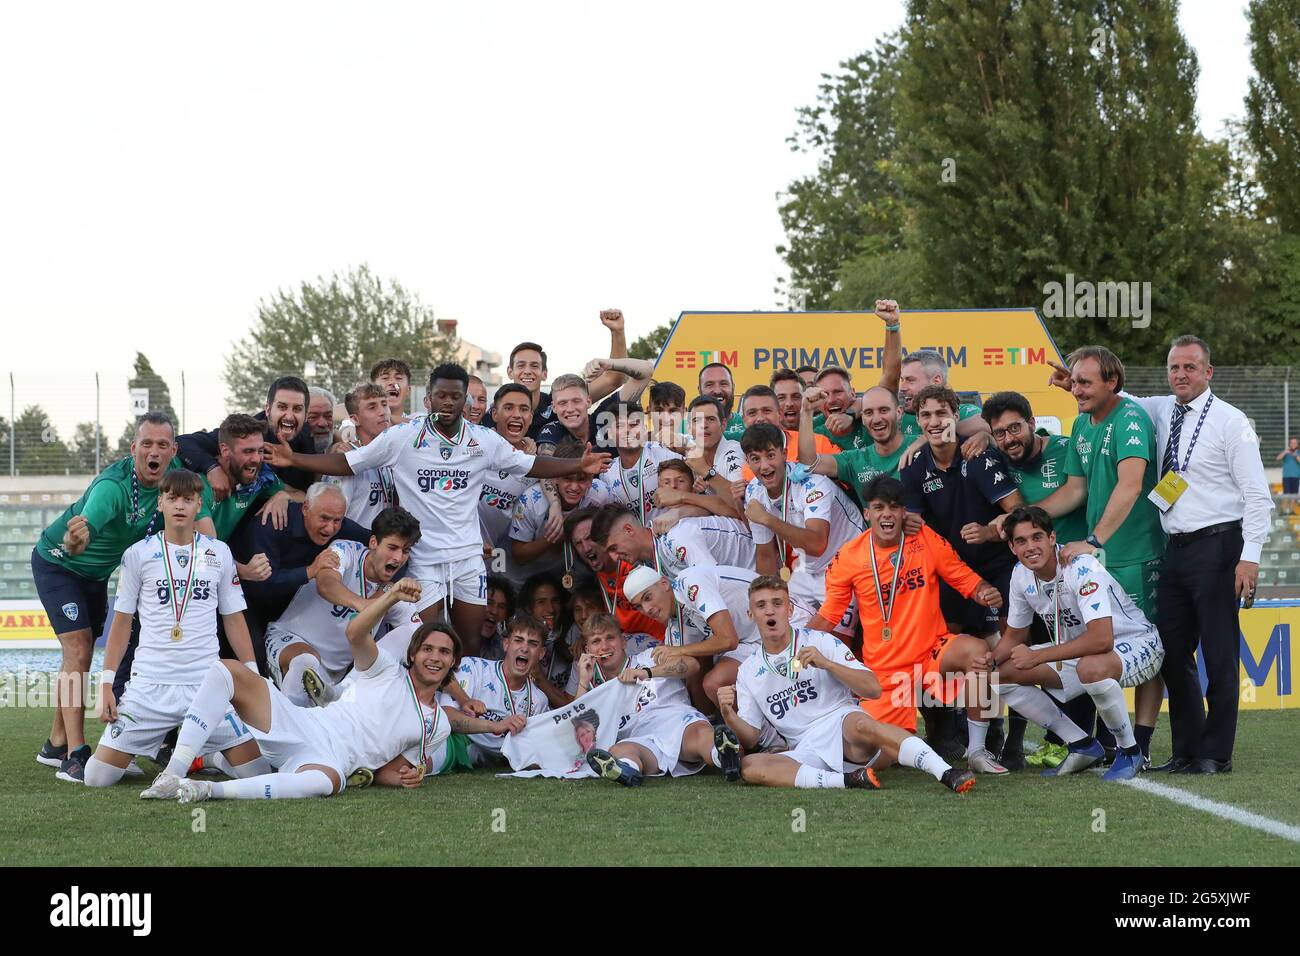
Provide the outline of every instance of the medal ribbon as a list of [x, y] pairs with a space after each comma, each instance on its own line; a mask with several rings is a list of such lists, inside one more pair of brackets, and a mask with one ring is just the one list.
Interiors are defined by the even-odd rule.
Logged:
[[[792, 684], [795, 682], [794, 671], [791, 664], [797, 653], [797, 636], [792, 626], [790, 632], [790, 641], [784, 653], [788, 653], [785, 676], [791, 680]], [[764, 646], [762, 652], [764, 661], [768, 668], [775, 673], [781, 674], [780, 670], [774, 665], [767, 654]]]
[[896, 588], [904, 561], [903, 556], [903, 551], [906, 539], [906, 532], [902, 532], [897, 552], [898, 558], [894, 568], [894, 574], [890, 589], [891, 598], [888, 607], [884, 602], [874, 549], [874, 542], [873, 537], [869, 532], [868, 540], [871, 562], [871, 568], [875, 590], [881, 611], [883, 625], [888, 627], [896, 599]]
[[167, 588], [168, 600], [175, 618], [176, 626], [180, 626], [185, 610], [189, 603], [196, 560], [197, 534], [192, 540], [190, 547], [190, 557], [188, 563], [188, 571], [183, 595], [178, 601], [170, 561], [168, 543], [164, 535], [161, 531], [159, 535], [161, 543], [164, 562], [167, 573]]
[[[646, 503], [644, 489], [644, 467], [646, 456], [644, 446], [640, 452], [636, 468], [638, 479], [636, 486], [637, 496], [637, 507], [641, 526], [646, 526]], [[627, 486], [626, 469], [620, 466], [619, 478], [620, 484], [627, 496], [629, 505], [632, 505], [632, 496]]]
[[423, 445], [426, 433], [437, 437], [441, 443], [455, 446], [460, 444], [463, 437], [466, 421], [461, 419], [460, 427], [453, 438], [449, 439], [432, 426], [433, 414], [429, 413], [425, 418], [412, 447], [417, 450]]
[[[422, 777], [426, 770], [426, 742], [424, 709], [419, 700], [408, 670], [406, 676], [407, 683], [419, 722], [420, 732], [420, 753], [418, 769]], [[433, 713], [433, 735], [435, 737], [440, 718], [440, 710], [435, 698]]]
[[[783, 481], [781, 500], [780, 521], [788, 523], [787, 516], [790, 497], [788, 465]], [[778, 546], [781, 566], [788, 567], [791, 555], [786, 542], [778, 535], [774, 535]]]
[[[614, 678], [604, 678], [599, 662], [595, 662], [593, 670], [594, 687]], [[624, 665], [619, 669], [619, 674], [627, 670], [630, 665], [631, 658], [625, 655]]]
[[[497, 661], [496, 666], [497, 672], [501, 682], [505, 699], [511, 715], [517, 714], [513, 694], [506, 679], [503, 662]], [[532, 701], [532, 681], [525, 676], [525, 711], [523, 715], [526, 719], [531, 715]]]

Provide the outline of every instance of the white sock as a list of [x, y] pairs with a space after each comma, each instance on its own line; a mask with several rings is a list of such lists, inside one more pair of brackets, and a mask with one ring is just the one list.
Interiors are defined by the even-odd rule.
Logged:
[[1081, 684], [1094, 700], [1097, 711], [1101, 716], [1106, 727], [1111, 731], [1120, 747], [1130, 748], [1137, 744], [1120, 683], [1111, 677], [1102, 681]]
[[987, 749], [986, 745], [989, 726], [989, 720], [973, 720], [968, 716], [967, 720], [968, 732], [968, 753], [973, 753], [979, 750]]
[[831, 771], [823, 771], [801, 764], [796, 774], [795, 787], [803, 789], [844, 788], [844, 774]]
[[301, 772], [287, 774], [273, 773], [230, 781], [212, 783], [212, 795], [213, 799], [291, 799], [330, 796], [333, 787], [328, 776], [321, 770], [306, 770]]
[[915, 736], [908, 736], [899, 747], [899, 756], [898, 760], [901, 765], [915, 768], [931, 774], [937, 779], [941, 779], [944, 773], [952, 767], [921, 739]]
[[234, 765], [222, 755], [217, 754], [220, 758], [220, 769], [229, 776], [240, 779], [276, 773], [275, 769], [264, 756], [260, 754], [256, 757], [242, 764]]
[[318, 675], [324, 681], [328, 681], [328, 677], [323, 672], [318, 659], [311, 654], [303, 653], [293, 658], [286, 672], [280, 689], [294, 704], [304, 707], [310, 707], [315, 706], [303, 687], [303, 673], [308, 666], [315, 666]]
[[191, 765], [198, 752], [202, 750], [212, 730], [224, 717], [234, 695], [234, 682], [230, 673], [221, 661], [214, 661], [199, 686], [183, 720], [176, 745], [165, 772], [183, 778], [188, 774]]
[[1063, 713], [1052, 698], [1040, 688], [1026, 685], [1003, 684], [998, 687], [999, 695], [1006, 705], [1040, 726], [1056, 734], [1068, 744], [1085, 739], [1088, 735]]
[[711, 750], [709, 758], [711, 764], [716, 768], [720, 769], [721, 767], [719, 754], [717, 748], [713, 747]]
[[85, 763], [83, 783], [89, 787], [106, 787], [111, 786], [119, 782], [125, 774], [125, 768], [120, 768], [99, 759], [95, 754]]
[[617, 758], [619, 762], [631, 768], [639, 773], [642, 772], [642, 768], [637, 761], [629, 757], [621, 757]]

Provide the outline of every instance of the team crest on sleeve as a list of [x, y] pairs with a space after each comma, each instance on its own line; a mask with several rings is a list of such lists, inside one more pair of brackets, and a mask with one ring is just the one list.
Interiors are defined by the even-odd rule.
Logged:
[[687, 597], [690, 602], [694, 603], [697, 597], [699, 589], [699, 585], [691, 585], [688, 590]]
[[74, 622], [78, 619], [79, 613], [79, 609], [77, 603], [67, 603], [62, 606], [61, 611], [67, 619]]
[[1085, 597], [1092, 594], [1099, 588], [1095, 581], [1087, 581], [1079, 590], [1079, 595]]
[[675, 554], [678, 561], [684, 563], [687, 557], [687, 551], [685, 547], [679, 547], [675, 550]]

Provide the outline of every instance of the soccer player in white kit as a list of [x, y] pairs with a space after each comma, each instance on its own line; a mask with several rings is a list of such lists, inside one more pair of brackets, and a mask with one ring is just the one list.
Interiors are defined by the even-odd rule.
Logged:
[[476, 767], [500, 760], [504, 733], [521, 731], [528, 719], [551, 709], [546, 694], [529, 676], [543, 657], [548, 631], [544, 623], [529, 614], [519, 612], [507, 622], [503, 660], [488, 660], [477, 657], [464, 657], [453, 677], [470, 700], [479, 704], [471, 715], [493, 722], [496, 726], [494, 732], [470, 734], [469, 758]]
[[[489, 473], [485, 478], [478, 505], [478, 513], [485, 546], [490, 545], [492, 549], [490, 568], [492, 573], [504, 575], [514, 589], [518, 589], [528, 574], [515, 566], [511, 556], [510, 531], [517, 501], [530, 489], [538, 483], [536, 479], [499, 469], [496, 473]], [[530, 454], [536, 450], [536, 443], [528, 435], [532, 421], [532, 395], [525, 386], [508, 382], [499, 388], [493, 397], [492, 420], [494, 430], [514, 448]], [[550, 519], [561, 520], [558, 502], [552, 502]]]
[[[665, 663], [678, 656], [692, 657], [713, 663], [702, 681], [702, 691], [716, 705], [718, 688], [733, 684], [740, 664], [760, 648], [761, 640], [756, 620], [749, 614], [749, 590], [758, 573], [748, 568], [701, 565], [689, 569], [670, 581], [649, 567], [639, 567], [629, 574], [624, 584], [625, 597], [642, 613], [665, 626], [665, 643], [652, 651], [656, 661]], [[792, 601], [790, 607], [792, 618], [801, 625], [811, 619], [813, 611]]]
[[651, 650], [629, 657], [625, 638], [614, 616], [600, 612], [591, 616], [583, 630], [586, 651], [578, 658], [578, 697], [609, 680], [638, 684], [638, 694], [633, 715], [619, 727], [617, 741], [611, 750], [593, 749], [587, 755], [588, 764], [602, 777], [629, 787], [640, 785], [645, 775], [685, 776], [698, 772], [707, 763], [721, 770], [729, 782], [740, 779], [740, 744], [733, 731], [725, 727], [714, 728], [708, 719], [692, 706], [685, 681], [699, 670], [699, 663], [690, 657], [678, 657], [658, 665]]
[[613, 433], [618, 454], [602, 478], [609, 490], [611, 500], [624, 506], [642, 525], [647, 526], [658, 509], [655, 496], [659, 483], [659, 466], [662, 461], [682, 459], [678, 453], [655, 441], [648, 441], [644, 413], [638, 404], [622, 402], [614, 406], [615, 419]]
[[[788, 586], [777, 577], [757, 577], [749, 587], [749, 610], [761, 633], [761, 650], [742, 663], [734, 686], [721, 688], [718, 703], [723, 718], [747, 752], [741, 764], [745, 782], [776, 787], [880, 789], [872, 766], [881, 755], [929, 773], [951, 790], [964, 794], [976, 784], [971, 771], [952, 768], [919, 738], [898, 727], [876, 721], [858, 706], [861, 698], [877, 698], [882, 690], [876, 677], [834, 635], [791, 625]], [[782, 754], [754, 753], [765, 726], [770, 726], [789, 743], [790, 749]]]
[[[114, 613], [104, 659], [99, 716], [106, 725], [97, 748], [85, 766], [84, 784], [93, 787], [111, 786], [122, 778], [134, 755], [155, 756], [167, 735], [181, 723], [189, 703], [208, 668], [218, 659], [217, 614], [221, 613], [230, 645], [242, 663], [255, 670], [256, 664], [244, 615], [245, 602], [231, 553], [225, 543], [196, 532], [194, 524], [202, 503], [203, 479], [188, 470], [173, 470], [162, 479], [159, 501], [164, 530], [132, 545], [123, 555]], [[217, 716], [205, 753], [222, 751], [234, 776], [268, 772], [270, 767], [261, 757], [252, 736], [230, 708]], [[111, 689], [137, 612], [140, 618], [140, 637], [129, 680], [120, 702]]]
[[[398, 504], [391, 467], [383, 466], [362, 471], [354, 475], [330, 479], [330, 483], [335, 484], [342, 490], [347, 502], [346, 517], [365, 527], [370, 527], [375, 517], [386, 508]], [[355, 423], [356, 439], [347, 443], [351, 448], [362, 447], [371, 443], [391, 425], [388, 390], [380, 385], [369, 382], [359, 385], [346, 395], [345, 405]]]
[[[212, 662], [186, 713], [171, 761], [146, 793], [158, 797], [177, 796], [182, 803], [213, 799], [284, 799], [329, 796], [342, 790], [349, 775], [358, 768], [382, 767], [401, 754], [422, 774], [427, 766], [427, 756], [451, 734], [451, 724], [435, 697], [453, 672], [459, 655], [459, 640], [454, 631], [423, 624], [415, 649], [403, 664], [378, 648], [366, 629], [349, 627], [348, 637], [354, 653], [354, 675], [345, 697], [325, 708], [303, 708], [295, 705], [268, 681], [229, 661]], [[253, 735], [267, 760], [280, 772], [226, 782], [180, 779], [195, 755], [205, 747], [209, 736], [230, 706]], [[418, 601], [419, 583], [404, 578], [375, 605], [386, 610], [399, 600]]]
[[[767, 422], [748, 427], [741, 440], [747, 463], [756, 476], [747, 484], [745, 512], [757, 551], [756, 558], [757, 571], [765, 575], [778, 575], [788, 581], [791, 596], [818, 611], [826, 598], [825, 572], [842, 546], [862, 534], [865, 529], [862, 513], [835, 483], [825, 477], [807, 473], [806, 467], [787, 462], [781, 430]], [[851, 639], [857, 624], [856, 598], [835, 626], [834, 633], [843, 639]], [[787, 567], [787, 552], [792, 550], [796, 558], [792, 569]]]
[[[321, 567], [314, 579], [301, 586], [280, 618], [268, 624], [265, 637], [268, 668], [277, 687], [298, 706], [323, 706], [337, 698], [337, 686], [353, 663], [353, 655], [345, 631], [352, 617], [366, 607], [382, 589], [386, 589], [407, 563], [411, 550], [421, 537], [419, 522], [402, 507], [389, 507], [372, 521], [372, 536], [368, 546], [354, 541], [336, 540], [328, 546], [339, 556], [338, 568]], [[410, 605], [398, 604], [390, 612], [386, 621], [393, 628], [407, 622], [415, 611]]]
[[[1098, 714], [1115, 737], [1120, 750], [1103, 780], [1128, 780], [1136, 776], [1143, 763], [1122, 688], [1139, 686], [1159, 674], [1165, 654], [1158, 631], [1095, 556], [1085, 554], [1062, 566], [1051, 517], [1043, 509], [1033, 506], [1014, 510], [1004, 522], [1009, 545], [1020, 561], [1012, 571], [1007, 627], [993, 652], [1000, 682], [1040, 686], [1059, 701], [1067, 702], [1086, 692], [1092, 697]], [[1063, 763], [1043, 775], [1056, 776], [1083, 770], [1101, 761], [1105, 753], [1100, 743], [1075, 728], [1076, 741], [1052, 727], [1067, 743], [1070, 754]], [[1031, 648], [1027, 644], [1034, 613], [1045, 622], [1052, 643]], [[1016, 708], [1028, 718], [1044, 723], [1017, 703]]]
[[[295, 452], [282, 442], [267, 444], [272, 466], [298, 467], [318, 474], [344, 476], [383, 466], [392, 466], [399, 502], [419, 520], [423, 534], [411, 557], [411, 573], [423, 586], [420, 613], [424, 623], [440, 619], [447, 610], [469, 653], [477, 653], [486, 601], [482, 537], [476, 512], [486, 476], [498, 471], [541, 478], [555, 478], [574, 471], [575, 463], [530, 455], [512, 447], [497, 433], [463, 420], [468, 374], [459, 364], [443, 364], [431, 372], [425, 399], [428, 416], [386, 430], [368, 445], [343, 454], [307, 455]], [[607, 466], [611, 456], [587, 451], [576, 468], [595, 477]]]

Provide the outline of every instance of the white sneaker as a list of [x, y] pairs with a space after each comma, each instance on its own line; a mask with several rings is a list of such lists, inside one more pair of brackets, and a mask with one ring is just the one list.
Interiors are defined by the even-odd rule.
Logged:
[[124, 777], [143, 777], [145, 772], [133, 762], [131, 762], [126, 766], [124, 773]]
[[180, 782], [177, 795], [179, 803], [184, 804], [203, 801], [210, 798], [212, 791], [212, 783], [204, 780], [187, 779]]
[[150, 787], [140, 793], [140, 799], [171, 799], [176, 797], [181, 780], [180, 778], [164, 771], [155, 778]]
[[982, 748], [975, 751], [967, 753], [968, 768], [975, 772], [996, 775], [1000, 775], [1010, 773], [1007, 769], [998, 763], [991, 752], [986, 749]]

